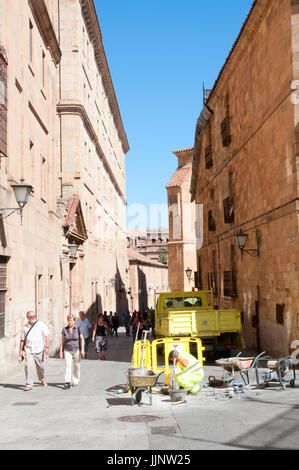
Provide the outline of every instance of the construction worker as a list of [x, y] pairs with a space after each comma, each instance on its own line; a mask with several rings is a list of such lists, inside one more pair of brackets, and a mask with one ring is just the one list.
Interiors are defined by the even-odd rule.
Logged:
[[203, 368], [198, 360], [192, 355], [188, 353], [175, 350], [172, 350], [169, 355], [169, 359], [179, 366], [183, 372], [176, 374], [174, 379], [178, 384], [181, 388], [189, 389], [190, 393], [195, 394], [200, 390], [200, 384], [204, 378], [204, 373]]

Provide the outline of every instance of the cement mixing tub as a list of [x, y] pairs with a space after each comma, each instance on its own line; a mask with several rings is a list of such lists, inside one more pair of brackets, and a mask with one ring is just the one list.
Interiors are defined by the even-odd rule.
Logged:
[[131, 394], [131, 405], [133, 407], [135, 398], [137, 403], [141, 402], [142, 395], [142, 391], [148, 391], [150, 398], [150, 405], [152, 405], [152, 388], [156, 386], [159, 377], [163, 372], [157, 374], [151, 370], [147, 370], [145, 371], [141, 369], [135, 369], [132, 368], [128, 370], [127, 379], [128, 377], [128, 382]]

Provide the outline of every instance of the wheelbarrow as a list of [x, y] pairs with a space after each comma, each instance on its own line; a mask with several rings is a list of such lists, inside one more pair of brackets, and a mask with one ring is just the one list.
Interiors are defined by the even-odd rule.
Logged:
[[216, 364], [222, 366], [223, 372], [222, 381], [227, 384], [236, 383], [236, 379], [239, 374], [245, 386], [250, 384], [249, 375], [249, 371], [254, 368], [256, 363], [266, 352], [262, 352], [262, 353], [255, 357], [240, 357], [240, 353], [235, 357], [228, 358], [216, 360]]
[[136, 403], [140, 404], [142, 397], [142, 392], [146, 390], [149, 394], [150, 400], [150, 405], [152, 405], [152, 388], [156, 386], [159, 376], [164, 373], [162, 372], [158, 374], [151, 370], [147, 370], [145, 375], [138, 375], [141, 369], [137, 368], [130, 368], [127, 375], [129, 388], [131, 393], [131, 406], [133, 406], [136, 398]]

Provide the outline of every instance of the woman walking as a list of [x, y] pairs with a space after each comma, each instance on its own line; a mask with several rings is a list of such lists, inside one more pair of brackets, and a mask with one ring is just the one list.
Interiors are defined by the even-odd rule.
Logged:
[[97, 321], [94, 326], [92, 338], [92, 342], [96, 341], [96, 351], [99, 355], [99, 360], [104, 360], [105, 358], [105, 352], [107, 349], [107, 344], [108, 342], [106, 336], [106, 331], [108, 336], [110, 332], [110, 329], [108, 325], [104, 320], [104, 315], [100, 314]]
[[[84, 337], [81, 330], [80, 326], [76, 325], [76, 317], [72, 315], [68, 315], [67, 320], [68, 324], [62, 331], [62, 336], [60, 346], [60, 351], [59, 355], [60, 359], [63, 359], [63, 351], [64, 349], [65, 365], [66, 366], [65, 373], [65, 389], [70, 388], [71, 384], [75, 387], [79, 385], [80, 379], [80, 353], [83, 359], [85, 355], [84, 346]], [[72, 364], [73, 366], [73, 375], [72, 372]]]

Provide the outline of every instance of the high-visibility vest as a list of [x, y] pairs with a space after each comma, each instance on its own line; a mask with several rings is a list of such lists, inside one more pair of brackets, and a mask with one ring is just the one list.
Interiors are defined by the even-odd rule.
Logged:
[[187, 388], [192, 388], [193, 385], [201, 382], [204, 377], [204, 373], [203, 368], [200, 363], [195, 357], [190, 354], [186, 352], [180, 353], [180, 358], [187, 359], [188, 363], [188, 367], [184, 367], [178, 360], [177, 363], [180, 368], [181, 368], [182, 372], [176, 375], [175, 380], [180, 386]]

